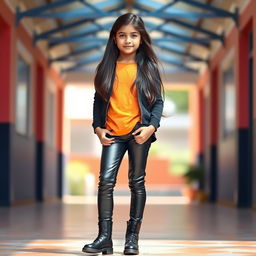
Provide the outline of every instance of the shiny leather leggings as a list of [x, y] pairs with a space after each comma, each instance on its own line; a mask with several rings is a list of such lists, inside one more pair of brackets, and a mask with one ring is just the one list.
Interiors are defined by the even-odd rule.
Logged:
[[130, 211], [130, 219], [137, 220], [142, 220], [146, 199], [146, 193], [144, 184], [145, 180], [144, 180], [146, 173], [145, 171], [148, 153], [151, 143], [151, 136], [147, 141], [142, 144], [138, 144], [131, 133], [136, 129], [142, 125], [138, 122], [131, 132], [122, 136], [115, 136], [107, 134], [107, 137], [115, 137], [115, 142], [108, 146], [103, 146], [102, 150], [98, 191], [98, 213], [99, 221], [106, 220], [112, 220], [113, 208], [113, 192], [116, 181], [117, 174], [122, 160], [126, 150], [128, 150], [129, 168], [128, 179], [129, 177], [129, 187], [131, 192]]

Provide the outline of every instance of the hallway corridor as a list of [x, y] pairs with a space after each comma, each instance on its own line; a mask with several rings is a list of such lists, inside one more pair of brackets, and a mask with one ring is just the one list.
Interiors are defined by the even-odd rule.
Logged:
[[[123, 255], [126, 227], [129, 217], [130, 189], [141, 194], [145, 175], [140, 175], [146, 166], [147, 200], [140, 234], [139, 247], [140, 255], [167, 256], [256, 256], [256, 41], [256, 0], [91, 0], [0, 0], [0, 236], [0, 256], [82, 256], [83, 245], [92, 242], [98, 234], [96, 195], [99, 182], [106, 185], [106, 192], [111, 187], [103, 175], [107, 169], [111, 182], [115, 181], [120, 190], [115, 195], [113, 233], [114, 255]], [[140, 122], [143, 127], [140, 139], [155, 134], [157, 139], [150, 149], [147, 164], [144, 166], [145, 155], [129, 149], [120, 166], [117, 179], [112, 177], [117, 162], [111, 167], [107, 166], [109, 158], [117, 159], [115, 153], [102, 154], [102, 140], [106, 141], [104, 129], [112, 130], [112, 134], [124, 134], [132, 129], [133, 121]], [[183, 195], [188, 196], [187, 190], [208, 202], [202, 203], [189, 203]], [[116, 26], [116, 19], [124, 14], [130, 18]], [[131, 41], [119, 45], [121, 37]], [[118, 65], [124, 66], [120, 77]], [[163, 84], [163, 101], [159, 95]], [[125, 128], [118, 131], [115, 126]]]
[[[234, 255], [238, 256], [256, 255], [256, 215], [254, 210], [233, 208], [225, 206], [206, 204], [188, 204], [183, 200], [173, 197], [148, 197], [147, 205], [145, 209], [144, 221], [141, 229], [140, 240], [140, 255], [152, 255], [207, 256]], [[76, 255], [86, 255], [81, 252], [83, 245], [96, 237], [97, 233], [97, 218], [96, 197], [91, 197], [84, 204], [84, 200], [66, 199], [64, 203], [52, 202], [7, 208], [0, 208], [0, 256], [30, 255], [37, 256], [63, 255], [67, 256]], [[129, 210], [129, 197], [120, 196], [115, 198], [114, 220], [113, 233], [114, 255], [122, 255], [124, 242], [124, 233]]]

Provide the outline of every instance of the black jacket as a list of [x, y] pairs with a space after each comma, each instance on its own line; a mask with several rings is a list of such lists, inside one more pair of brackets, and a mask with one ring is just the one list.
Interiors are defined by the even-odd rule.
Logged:
[[[161, 95], [158, 95], [154, 104], [150, 107], [147, 102], [145, 95], [140, 91], [142, 90], [137, 89], [138, 95], [138, 100], [140, 109], [142, 126], [147, 126], [152, 125], [155, 127], [155, 131], [152, 136], [152, 141], [153, 143], [156, 139], [155, 133], [160, 126], [160, 120], [162, 115], [163, 107], [163, 100]], [[94, 129], [94, 134], [97, 127], [106, 128], [105, 123], [106, 125], [106, 119], [109, 102], [112, 91], [110, 93], [107, 101], [104, 101], [101, 97], [96, 91], [94, 95], [93, 114], [93, 121], [92, 125]]]

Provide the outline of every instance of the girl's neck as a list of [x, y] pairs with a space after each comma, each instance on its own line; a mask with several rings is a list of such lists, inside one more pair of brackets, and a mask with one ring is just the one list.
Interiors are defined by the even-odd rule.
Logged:
[[117, 59], [117, 62], [128, 63], [133, 63], [136, 61], [134, 59], [128, 60]]
[[135, 55], [133, 56], [122, 56], [120, 55], [117, 60], [119, 62], [135, 62]]

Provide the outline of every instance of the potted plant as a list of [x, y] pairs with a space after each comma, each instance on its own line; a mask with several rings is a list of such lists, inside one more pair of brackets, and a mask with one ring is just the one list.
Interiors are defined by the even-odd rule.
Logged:
[[191, 202], [197, 199], [197, 200], [201, 201], [201, 202], [206, 200], [206, 196], [204, 192], [201, 189], [200, 191], [199, 185], [202, 181], [203, 183], [204, 175], [204, 169], [202, 165], [199, 165], [193, 164], [188, 166], [187, 170], [183, 175], [184, 178], [187, 185], [183, 190], [183, 194], [189, 198]]

